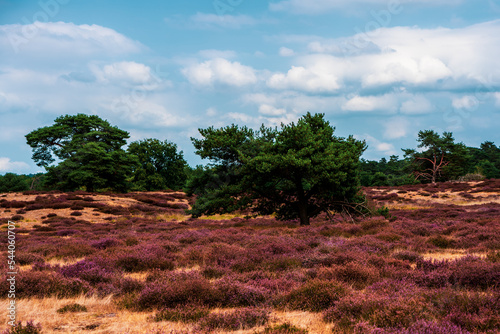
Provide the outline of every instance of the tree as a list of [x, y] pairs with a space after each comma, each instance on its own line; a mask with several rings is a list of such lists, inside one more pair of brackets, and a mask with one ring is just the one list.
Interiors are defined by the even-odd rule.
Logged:
[[[44, 167], [47, 171], [45, 181], [47, 185], [66, 191], [76, 190], [84, 186], [87, 191], [94, 191], [100, 189], [113, 189], [119, 191], [126, 191], [129, 186], [128, 179], [131, 175], [133, 168], [137, 163], [134, 157], [127, 154], [122, 148], [129, 136], [128, 132], [119, 129], [111, 125], [106, 121], [94, 115], [77, 114], [58, 117], [53, 125], [37, 129], [26, 135], [27, 143], [32, 147], [33, 153], [32, 157], [38, 166]], [[52, 165], [56, 160], [60, 160], [57, 165]]]
[[139, 162], [138, 166], [134, 172], [134, 182], [140, 189], [144, 189], [149, 191], [154, 190], [169, 189], [180, 189], [185, 185], [186, 179], [186, 171], [187, 163], [184, 159], [182, 151], [177, 152], [177, 146], [167, 141], [162, 142], [157, 139], [147, 139], [139, 141], [132, 142], [127, 149], [129, 153], [136, 156]]
[[0, 174], [0, 193], [8, 192], [12, 192], [23, 191], [29, 190], [29, 183], [28, 185], [29, 178], [25, 175], [19, 175], [12, 173], [7, 173], [2, 176]]
[[351, 136], [347, 138], [334, 137], [334, 129], [324, 118], [323, 114], [312, 115], [308, 113], [295, 123], [281, 125], [281, 129], [261, 127], [257, 132], [245, 127], [240, 128], [235, 125], [218, 129], [211, 128], [199, 130], [204, 139], [192, 139], [197, 154], [204, 158], [212, 159], [213, 163], [198, 179], [190, 181], [189, 189], [199, 195], [191, 213], [195, 215], [230, 212], [237, 209], [248, 208], [259, 214], [269, 214], [276, 213], [278, 219], [289, 219], [300, 218], [301, 225], [308, 225], [311, 217], [315, 217], [322, 212], [350, 208], [359, 192], [358, 168], [360, 156], [366, 148], [365, 142], [356, 140]]
[[468, 156], [467, 147], [461, 143], [455, 143], [451, 132], [444, 132], [442, 136], [432, 130], [419, 131], [417, 141], [420, 143], [417, 148], [422, 148], [423, 152], [418, 152], [413, 149], [403, 149], [406, 158], [412, 159], [414, 173], [417, 179], [421, 178], [429, 180], [434, 184], [441, 177], [448, 179], [455, 178], [465, 173], [465, 167]]

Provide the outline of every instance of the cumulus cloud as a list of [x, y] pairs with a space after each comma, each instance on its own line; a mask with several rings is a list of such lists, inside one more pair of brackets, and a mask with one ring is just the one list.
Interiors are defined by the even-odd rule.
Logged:
[[275, 89], [295, 89], [313, 93], [330, 92], [334, 92], [340, 88], [339, 78], [328, 66], [328, 64], [322, 63], [315, 63], [317, 64], [312, 64], [308, 67], [298, 66], [293, 66], [286, 74], [278, 73], [271, 76], [267, 82], [268, 86]]
[[469, 109], [467, 110], [473, 109], [479, 104], [479, 100], [476, 97], [472, 96], [462, 96], [464, 97], [454, 98], [452, 102], [452, 106], [457, 109]]
[[[434, 29], [423, 29], [416, 27], [381, 28], [367, 33], [360, 33], [350, 37], [336, 40], [322, 40], [312, 35], [313, 41], [302, 40], [314, 54], [303, 56], [296, 59], [295, 63], [287, 73], [275, 73], [268, 81], [269, 86], [276, 89], [293, 89], [311, 92], [332, 92], [350, 84], [371, 90], [381, 88], [389, 90], [393, 87], [402, 87], [408, 90], [417, 90], [431, 87], [436, 90], [452, 90], [474, 87], [484, 82], [493, 75], [499, 75], [497, 61], [500, 57], [500, 19], [459, 29], [438, 28]], [[346, 48], [354, 52], [346, 52]]]
[[11, 159], [6, 157], [0, 157], [0, 172], [21, 172], [25, 171], [29, 169], [29, 165], [25, 162], [21, 162], [11, 161]]
[[143, 84], [147, 83], [152, 80], [151, 68], [143, 64], [138, 63], [134, 62], [127, 62], [119, 62], [106, 65], [101, 68], [93, 68], [94, 73], [99, 80], [105, 82], [113, 81], [118, 82], [125, 82], [135, 84]]
[[254, 69], [248, 66], [243, 65], [238, 62], [231, 62], [222, 58], [215, 58], [204, 62], [192, 65], [183, 69], [182, 72], [191, 83], [202, 86], [209, 86], [218, 83], [227, 85], [240, 87], [257, 82], [257, 77]]
[[277, 108], [271, 105], [266, 104], [262, 104], [259, 108], [259, 113], [263, 115], [270, 116], [278, 116], [286, 114], [286, 109], [282, 108]]
[[397, 102], [396, 98], [392, 95], [387, 94], [382, 96], [359, 96], [357, 95], [348, 100], [347, 102], [342, 105], [342, 110], [351, 111], [360, 111], [365, 112], [379, 110], [379, 111], [394, 112], [397, 107]]

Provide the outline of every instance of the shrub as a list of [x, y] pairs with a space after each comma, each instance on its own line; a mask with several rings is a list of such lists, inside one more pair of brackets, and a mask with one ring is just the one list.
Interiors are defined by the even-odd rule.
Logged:
[[171, 281], [165, 280], [149, 283], [140, 293], [136, 300], [136, 306], [140, 309], [146, 310], [153, 308], [174, 308], [181, 305], [198, 304], [210, 306], [218, 305], [220, 298], [215, 289], [211, 286], [207, 280], [196, 278], [188, 279]]
[[58, 313], [66, 313], [70, 312], [74, 313], [79, 312], [87, 312], [87, 307], [83, 305], [76, 303], [72, 303], [74, 304], [68, 304], [57, 310]]
[[251, 328], [265, 324], [269, 318], [269, 311], [255, 308], [245, 308], [232, 311], [225, 311], [221, 313], [213, 313], [200, 320], [198, 327], [203, 330], [207, 330], [211, 331], [219, 329], [228, 330], [239, 330]]
[[28, 321], [24, 327], [22, 323], [23, 322], [19, 322], [9, 330], [7, 330], [2, 333], [7, 334], [41, 334], [42, 332], [42, 328], [40, 324], [34, 324], [33, 321]]
[[276, 302], [277, 306], [291, 308], [289, 309], [317, 312], [330, 308], [341, 298], [347, 294], [348, 288], [343, 284], [339, 282], [316, 280], [311, 280], [303, 285], [278, 298]]
[[429, 242], [433, 245], [439, 248], [449, 248], [455, 245], [455, 241], [452, 239], [440, 235], [433, 237], [429, 238]]
[[393, 256], [396, 260], [397, 259], [405, 261], [408, 261], [412, 263], [416, 263], [418, 260], [422, 260], [424, 258], [419, 253], [407, 250], [403, 250], [405, 251], [400, 251], [393, 254]]
[[196, 322], [205, 317], [210, 313], [209, 309], [205, 307], [201, 306], [185, 306], [181, 307], [171, 308], [162, 309], [155, 315], [153, 319], [158, 322], [164, 321], [181, 322], [188, 323], [192, 322]]
[[227, 307], [250, 306], [256, 306], [265, 302], [268, 298], [268, 291], [263, 288], [245, 284], [234, 280], [230, 277], [226, 277], [221, 280], [217, 281], [214, 285], [220, 299], [220, 304]]

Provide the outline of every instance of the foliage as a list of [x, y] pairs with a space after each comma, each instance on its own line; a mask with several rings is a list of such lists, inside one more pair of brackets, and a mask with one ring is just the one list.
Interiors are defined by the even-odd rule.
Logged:
[[29, 177], [23, 175], [19, 175], [12, 173], [6, 173], [4, 176], [0, 175], [0, 193], [8, 192], [12, 192], [23, 191], [29, 190], [30, 185], [29, 184]]
[[[26, 135], [27, 142], [33, 149], [33, 159], [38, 165], [46, 168], [47, 172], [45, 181], [47, 185], [63, 190], [74, 190], [84, 187], [88, 191], [109, 188], [124, 192], [129, 186], [126, 179], [131, 176], [132, 168], [136, 165], [136, 160], [125, 152], [122, 148], [129, 136], [127, 132], [112, 126], [106, 121], [95, 115], [90, 116], [82, 114], [72, 116], [67, 115], [56, 118], [54, 125], [37, 129]], [[55, 166], [50, 164], [56, 163], [56, 159], [60, 162]]]
[[433, 183], [439, 180], [446, 180], [455, 179], [466, 173], [465, 163], [469, 158], [466, 146], [462, 143], [455, 143], [451, 132], [444, 132], [442, 136], [432, 130], [419, 131], [417, 140], [419, 143], [418, 148], [424, 149], [421, 153], [413, 149], [402, 149], [405, 153], [405, 157], [411, 159], [414, 165], [413, 169], [416, 177], [431, 181]]
[[131, 143], [128, 148], [128, 153], [136, 156], [139, 162], [138, 166], [134, 171], [134, 177], [133, 181], [138, 189], [151, 191], [156, 190], [173, 189], [178, 190], [184, 186], [186, 179], [186, 175], [185, 171], [187, 164], [183, 157], [183, 151], [177, 152], [177, 148], [176, 144], [166, 141], [162, 142], [157, 139], [147, 139], [138, 141]]
[[204, 139], [191, 138], [199, 156], [213, 160], [215, 165], [199, 176], [196, 181], [190, 183], [189, 191], [197, 194], [198, 198], [191, 212], [196, 218], [202, 214], [227, 213], [237, 209], [252, 208], [255, 213], [268, 214], [276, 213], [278, 219], [282, 220], [300, 218], [301, 224], [308, 225], [310, 218], [329, 210], [342, 210], [350, 206], [359, 191], [357, 170], [360, 156], [366, 147], [364, 142], [356, 140], [352, 137], [340, 138], [333, 135], [334, 130], [321, 114], [312, 115], [309, 113], [294, 123], [286, 125], [282, 124], [281, 129], [261, 127], [257, 132], [247, 128], [234, 125], [219, 129], [210, 128], [199, 130]]
[[74, 304], [68, 304], [62, 307], [57, 310], [58, 313], [79, 312], [87, 312], [87, 307], [83, 305], [76, 303], [72, 303]]
[[40, 324], [34, 324], [33, 321], [28, 321], [24, 326], [21, 321], [15, 325], [17, 326], [13, 326], [10, 330], [6, 330], [3, 334], [40, 334], [42, 333], [42, 329]]

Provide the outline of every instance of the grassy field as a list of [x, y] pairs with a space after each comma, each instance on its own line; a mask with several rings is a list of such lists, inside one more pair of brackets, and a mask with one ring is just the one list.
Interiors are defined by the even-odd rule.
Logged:
[[[376, 204], [390, 208], [390, 214], [354, 221], [336, 214], [331, 221], [325, 216], [314, 218], [310, 226], [300, 226], [297, 221], [280, 222], [271, 217], [245, 218], [244, 214], [192, 219], [183, 213], [192, 201], [180, 192], [159, 192], [120, 194], [64, 193], [32, 193], [0, 194], [0, 215], [2, 248], [1, 273], [7, 274], [7, 221], [16, 221], [16, 258], [19, 270], [16, 286], [18, 321], [40, 323], [43, 333], [249, 333], [475, 333], [499, 333], [500, 327], [500, 179], [472, 183], [444, 183], [435, 185], [369, 188], [364, 190]], [[3, 277], [0, 286], [0, 314], [2, 330], [7, 330], [8, 277]]]

